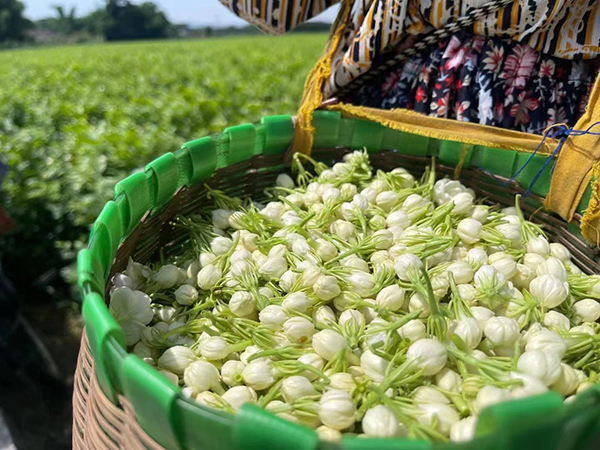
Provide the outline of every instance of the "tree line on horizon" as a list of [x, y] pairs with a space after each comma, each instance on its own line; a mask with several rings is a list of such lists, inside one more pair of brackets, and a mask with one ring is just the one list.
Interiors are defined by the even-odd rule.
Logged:
[[[0, 43], [7, 44], [15, 43], [43, 42], [45, 34], [56, 37], [58, 41], [69, 41], [104, 40], [109, 41], [151, 39], [162, 39], [178, 37], [215, 37], [228, 35], [257, 34], [261, 33], [254, 26], [218, 28], [208, 27], [192, 28], [187, 25], [171, 23], [163, 12], [152, 1], [134, 5], [127, 0], [107, 0], [104, 6], [84, 16], [77, 16], [75, 7], [68, 8], [58, 5], [54, 6], [55, 16], [35, 21], [30, 20], [24, 15], [25, 6], [21, 0], [0, 0]], [[307, 23], [298, 28], [297, 32], [327, 32], [330, 24], [320, 23]]]

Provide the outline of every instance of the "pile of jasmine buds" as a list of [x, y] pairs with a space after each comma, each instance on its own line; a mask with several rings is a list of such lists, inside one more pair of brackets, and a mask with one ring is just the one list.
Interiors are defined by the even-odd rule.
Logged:
[[599, 324], [600, 277], [584, 275], [571, 261], [569, 250], [559, 243], [549, 243], [540, 227], [524, 219], [517, 196], [515, 207], [501, 209], [478, 204], [473, 191], [451, 179], [436, 180], [434, 165], [418, 181], [403, 168], [374, 172], [365, 151], [349, 153], [331, 168], [304, 155], [294, 156], [292, 174], [279, 174], [274, 187], [265, 190], [263, 204], [250, 199], [237, 199], [207, 187], [212, 208], [192, 217], [179, 217], [176, 225], [185, 228], [191, 237], [177, 258], [146, 266], [130, 260], [125, 273], [115, 275], [109, 310], [125, 332], [128, 348], [183, 390], [183, 394], [201, 404], [235, 414], [245, 403], [253, 403], [280, 417], [316, 429], [321, 439], [337, 441], [346, 433], [377, 437], [406, 437], [439, 441], [462, 441], [474, 438], [479, 413], [495, 403], [556, 391], [568, 401], [595, 383], [600, 365]]

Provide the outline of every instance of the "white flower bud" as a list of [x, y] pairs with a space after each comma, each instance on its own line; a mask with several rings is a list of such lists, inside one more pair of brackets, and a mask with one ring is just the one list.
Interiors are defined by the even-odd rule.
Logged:
[[590, 326], [586, 324], [581, 324], [583, 325], [575, 326], [570, 328], [569, 333], [584, 333], [593, 336], [596, 334], [594, 329]]
[[[315, 353], [307, 353], [298, 358], [298, 361], [306, 365], [312, 366], [318, 370], [322, 370], [324, 366], [324, 360], [320, 356]], [[301, 375], [306, 378], [310, 381], [313, 381], [318, 378], [318, 375], [312, 371], [306, 370], [299, 375]]]
[[329, 375], [330, 383], [327, 388], [345, 391], [351, 394], [353, 393], [357, 386], [353, 376], [349, 373], [345, 372], [340, 372]]
[[349, 200], [353, 198], [357, 193], [357, 186], [351, 183], [345, 183], [340, 186], [340, 191], [342, 199], [347, 200]]
[[463, 192], [455, 195], [451, 198], [450, 202], [455, 205], [452, 211], [453, 214], [461, 215], [469, 213], [473, 207], [473, 203], [474, 197], [468, 192]]
[[216, 209], [211, 212], [213, 227], [220, 229], [225, 230], [230, 227], [229, 218], [233, 212], [228, 210], [222, 209]]
[[246, 365], [243, 362], [235, 360], [227, 360], [223, 365], [221, 369], [221, 377], [225, 383], [229, 386], [237, 386], [243, 384], [242, 372]]
[[316, 309], [313, 313], [313, 318], [316, 324], [329, 325], [336, 322], [336, 318], [335, 314], [329, 306], [325, 305]]
[[471, 248], [467, 253], [466, 258], [466, 262], [472, 266], [475, 271], [487, 263], [488, 257], [487, 253], [481, 248]]
[[229, 347], [226, 341], [222, 338], [218, 336], [211, 336], [199, 342], [199, 349], [202, 356], [206, 359], [210, 361], [215, 360], [220, 360], [225, 358], [230, 354]]
[[341, 198], [341, 194], [340, 190], [334, 187], [327, 187], [323, 192], [322, 197], [323, 203], [327, 205], [328, 206], [332, 206], [339, 202]]
[[497, 347], [504, 346], [508, 346], [514, 343], [519, 338], [520, 334], [519, 326], [515, 320], [508, 317], [499, 316], [497, 317], [492, 317], [487, 320], [483, 328], [485, 336], [492, 346]]
[[240, 247], [235, 250], [232, 254], [230, 258], [231, 265], [239, 261], [251, 261], [252, 259], [252, 253], [248, 250], [246, 248]]
[[455, 261], [448, 266], [447, 271], [452, 273], [454, 279], [457, 284], [463, 284], [471, 282], [474, 274], [473, 270], [469, 264], [465, 262], [461, 261]]
[[533, 298], [542, 304], [546, 308], [554, 308], [560, 305], [567, 297], [569, 293], [569, 287], [568, 283], [562, 281], [553, 274], [545, 274], [537, 277], [530, 282], [530, 292]]
[[495, 267], [490, 265], [484, 265], [477, 270], [474, 276], [474, 285], [479, 289], [497, 289], [503, 285], [505, 281], [505, 278], [503, 274], [499, 273]]
[[567, 272], [562, 262], [556, 258], [552, 257], [548, 257], [545, 261], [542, 262], [537, 266], [536, 273], [538, 276], [547, 274], [551, 274], [558, 278], [560, 281], [565, 282], [567, 281]]
[[381, 250], [387, 250], [393, 245], [394, 241], [393, 234], [388, 230], [382, 229], [378, 229], [380, 230], [375, 231], [371, 237], [373, 243], [376, 249]]
[[510, 255], [503, 252], [498, 252], [489, 256], [488, 260], [492, 266], [508, 280], [515, 276], [517, 272], [517, 265]]
[[341, 442], [342, 438], [342, 435], [340, 431], [331, 428], [324, 425], [322, 425], [315, 430], [320, 440], [331, 442]]
[[196, 289], [192, 286], [188, 285], [182, 285], [176, 290], [174, 294], [177, 302], [178, 303], [185, 306], [194, 304], [198, 298], [198, 293]]
[[413, 319], [408, 322], [404, 325], [398, 329], [398, 333], [402, 339], [407, 339], [412, 342], [418, 341], [424, 338], [426, 334], [426, 329], [425, 325], [421, 321], [417, 319]]
[[511, 246], [517, 247], [521, 244], [522, 238], [521, 228], [520, 224], [516, 223], [515, 224], [511, 223], [502, 223], [494, 228], [503, 235], [507, 239], [511, 242]]
[[539, 379], [529, 375], [521, 373], [515, 372], [510, 372], [510, 378], [520, 380], [523, 384], [520, 386], [512, 388], [511, 393], [511, 397], [516, 399], [545, 393], [548, 389], [544, 383]]
[[414, 312], [418, 310], [422, 310], [422, 311], [418, 318], [426, 318], [430, 316], [431, 310], [429, 302], [423, 295], [419, 293], [415, 293], [410, 298], [408, 307], [410, 313]]
[[156, 275], [155, 282], [159, 285], [161, 289], [168, 289], [176, 285], [180, 277], [180, 272], [179, 268], [173, 265], [169, 264], [161, 267], [159, 271]]
[[386, 308], [392, 311], [397, 311], [401, 309], [404, 303], [405, 297], [405, 293], [403, 289], [397, 284], [393, 284], [382, 289], [377, 295], [375, 300], [377, 304], [380, 308]]
[[545, 262], [545, 258], [540, 255], [533, 253], [526, 253], [523, 258], [523, 264], [530, 267], [536, 272], [538, 267], [541, 263]]
[[311, 304], [310, 300], [304, 292], [295, 292], [290, 294], [284, 299], [281, 306], [287, 310], [293, 310], [305, 314]]
[[458, 292], [463, 301], [470, 305], [474, 302], [477, 295], [477, 290], [473, 285], [469, 284], [458, 284], [457, 286]]
[[398, 204], [399, 200], [399, 194], [393, 191], [383, 191], [377, 195], [375, 202], [385, 213], [389, 212], [392, 208]]
[[321, 275], [317, 280], [313, 286], [313, 290], [316, 295], [322, 300], [328, 301], [342, 293], [336, 278], [332, 276], [326, 275]]
[[263, 310], [259, 312], [259, 321], [265, 326], [270, 329], [275, 330], [281, 330], [284, 323], [288, 320], [288, 316], [285, 311], [281, 306], [277, 305], [267, 305]]
[[167, 349], [158, 360], [159, 366], [178, 375], [183, 374], [185, 369], [193, 362], [198, 359], [194, 353], [189, 348], [182, 346], [175, 346]]
[[302, 317], [292, 317], [283, 323], [283, 332], [290, 341], [294, 343], [305, 343], [310, 341], [315, 331], [313, 324], [308, 320]]
[[258, 359], [249, 363], [242, 371], [242, 377], [245, 384], [250, 387], [256, 390], [262, 390], [269, 387], [275, 383], [274, 371], [269, 360], [262, 359]]
[[254, 297], [250, 292], [244, 291], [236, 291], [232, 296], [229, 302], [229, 306], [231, 313], [238, 317], [242, 317], [247, 316], [255, 310], [256, 304]]
[[328, 241], [324, 239], [317, 239], [316, 241], [318, 245], [316, 252], [319, 257], [325, 262], [329, 261], [337, 256], [338, 254], [337, 248], [333, 244]]
[[211, 389], [219, 384], [220, 378], [219, 372], [213, 364], [205, 361], [194, 361], [187, 367], [183, 373], [184, 382], [186, 386], [195, 388], [199, 391], [206, 391]]
[[421, 269], [423, 265], [422, 261], [415, 255], [411, 253], [406, 253], [401, 255], [396, 259], [395, 263], [395, 267], [398, 278], [403, 281], [410, 281], [410, 273], [414, 272], [418, 273]]
[[392, 411], [383, 405], [377, 405], [377, 406], [370, 408], [365, 414], [362, 421], [363, 430], [366, 435], [384, 438], [387, 437], [392, 437], [396, 435], [398, 428], [398, 420]]
[[325, 329], [313, 335], [312, 345], [316, 353], [325, 360], [329, 360], [345, 349], [349, 349], [346, 339], [340, 334], [333, 330]]
[[456, 442], [463, 442], [470, 441], [474, 438], [477, 424], [477, 416], [469, 416], [455, 423], [451, 426], [450, 433], [450, 437], [451, 441]]
[[317, 266], [312, 266], [305, 269], [302, 274], [302, 285], [304, 288], [311, 287], [315, 284], [317, 280], [323, 273], [321, 268]]
[[474, 349], [478, 346], [481, 341], [482, 337], [482, 330], [479, 323], [475, 318], [469, 317], [465, 317], [458, 321], [457, 321], [452, 334], [459, 336], [465, 343], [469, 348]]
[[542, 381], [548, 386], [554, 383], [559, 378], [561, 371], [560, 360], [554, 353], [546, 353], [540, 350], [530, 350], [524, 352], [519, 358], [517, 365], [517, 369], [523, 373], [529, 375]]
[[533, 333], [528, 338], [526, 346], [526, 351], [535, 350], [540, 350], [547, 354], [551, 353], [556, 355], [561, 361], [567, 351], [567, 345], [563, 338], [558, 334], [549, 330], [543, 329]]
[[220, 268], [211, 264], [210, 264], [203, 267], [198, 274], [197, 279], [198, 284], [200, 288], [206, 290], [210, 289], [218, 283], [222, 276], [222, 272]]
[[347, 279], [350, 291], [355, 292], [359, 295], [364, 298], [368, 298], [371, 294], [375, 284], [375, 280], [372, 274], [360, 271], [354, 271]]
[[245, 386], [233, 386], [223, 394], [222, 397], [233, 409], [237, 411], [240, 410], [243, 405], [247, 403], [257, 403], [257, 395], [255, 390], [249, 387]]
[[473, 403], [473, 409], [475, 414], [480, 414], [485, 408], [494, 404], [509, 400], [511, 397], [510, 391], [506, 389], [502, 389], [494, 386], [486, 385], [481, 388], [478, 393]]
[[360, 356], [361, 366], [365, 375], [374, 381], [380, 383], [384, 381], [385, 377], [385, 373], [388, 366], [390, 362], [383, 358], [373, 353], [369, 350], [367, 350]]
[[354, 204], [353, 203], [345, 202], [340, 206], [340, 210], [339, 210], [342, 216], [345, 220], [350, 221], [362, 214], [358, 207]]
[[553, 243], [549, 244], [551, 256], [563, 262], [564, 263], [570, 261], [571, 255], [568, 249], [563, 245], [559, 243]]
[[430, 386], [419, 386], [413, 391], [412, 396], [413, 400], [418, 403], [434, 403], [449, 404], [450, 400], [442, 393], [436, 389]]
[[600, 303], [596, 300], [588, 298], [587, 299], [583, 299], [576, 302], [572, 305], [573, 310], [579, 319], [583, 322], [596, 322], [600, 316]]
[[347, 392], [335, 390], [330, 390], [323, 395], [320, 401], [319, 410], [319, 417], [323, 424], [333, 429], [340, 430], [346, 429], [355, 423], [356, 408], [351, 397]]
[[529, 239], [529, 240], [526, 246], [527, 252], [532, 253], [538, 254], [546, 259], [550, 254], [550, 246], [548, 240], [542, 236], [537, 236]]
[[233, 245], [233, 241], [227, 237], [223, 237], [219, 236], [214, 239], [211, 243], [211, 249], [212, 253], [218, 256], [228, 253]]
[[280, 202], [270, 202], [260, 211], [260, 215], [267, 219], [275, 222], [279, 221], [282, 215], [285, 211], [285, 205]]
[[131, 289], [135, 289], [135, 284], [133, 280], [128, 276], [122, 273], [117, 273], [113, 278], [113, 282], [116, 288], [121, 287], [126, 287]]
[[403, 228], [406, 228], [411, 225], [411, 221], [408, 215], [404, 211], [398, 210], [390, 213], [385, 220], [386, 221], [386, 225], [390, 228], [394, 226], [399, 226]]
[[456, 230], [457, 234], [461, 241], [467, 244], [473, 244], [479, 241], [479, 235], [482, 228], [482, 224], [476, 220], [469, 218], [467, 218], [460, 221], [458, 225]]
[[572, 367], [564, 363], [560, 363], [560, 375], [556, 381], [551, 385], [551, 389], [555, 391], [564, 396], [572, 395], [576, 390], [580, 382], [576, 372]]
[[179, 377], [175, 374], [172, 372], [165, 370], [159, 370], [158, 372], [165, 377], [169, 381], [173, 384], [177, 386], [178, 386], [179, 382]]
[[331, 224], [330, 228], [330, 232], [338, 237], [343, 240], [347, 240], [351, 238], [355, 233], [355, 229], [353, 224], [347, 221], [343, 220], [336, 220]]
[[423, 370], [423, 376], [429, 376], [434, 375], [440, 371], [445, 366], [447, 359], [447, 352], [445, 346], [436, 340], [426, 338], [412, 343], [407, 352], [406, 357], [406, 361], [411, 363], [416, 370], [414, 371]]
[[291, 376], [283, 380], [281, 387], [281, 393], [287, 403], [292, 403], [302, 397], [316, 395], [317, 392], [309, 380], [302, 376]]
[[259, 269], [259, 273], [266, 281], [270, 281], [272, 279], [276, 279], [280, 277], [284, 274], [287, 269], [287, 263], [284, 257], [280, 256], [269, 256], [265, 262], [261, 265]]
[[460, 420], [458, 413], [450, 405], [438, 403], [426, 403], [418, 405], [420, 411], [419, 412], [417, 417], [418, 421], [427, 426], [431, 426], [434, 422], [434, 418], [437, 418], [437, 430], [445, 436], [449, 435], [451, 427]]
[[459, 392], [462, 383], [462, 379], [460, 375], [456, 372], [451, 369], [445, 367], [439, 372], [435, 375], [436, 385], [440, 388], [452, 392]]
[[481, 205], [475, 205], [471, 213], [471, 218], [483, 224], [485, 224], [487, 221], [489, 213], [489, 208], [485, 206]]
[[357, 194], [353, 196], [352, 203], [353, 204], [361, 211], [366, 211], [371, 206], [370, 203], [371, 203], [369, 199], [363, 195], [359, 194]]
[[368, 264], [362, 259], [358, 257], [354, 256], [351, 256], [346, 259], [342, 261], [342, 265], [345, 267], [362, 271], [368, 273], [370, 272]]
[[283, 292], [287, 293], [291, 291], [297, 280], [300, 278], [301, 274], [288, 269], [287, 271], [283, 273], [279, 282], [279, 286]]
[[549, 311], [544, 314], [543, 323], [547, 328], [553, 328], [559, 331], [568, 331], [570, 328], [570, 322], [568, 318], [564, 315], [556, 311]]
[[276, 183], [275, 181], [276, 186], [285, 188], [291, 190], [295, 188], [295, 184], [292, 178], [287, 174], [279, 174], [276, 179]]
[[526, 288], [528, 291], [531, 281], [536, 277], [535, 270], [530, 266], [523, 264], [517, 264], [517, 269], [515, 275], [511, 279], [511, 280], [516, 288], [521, 290]]

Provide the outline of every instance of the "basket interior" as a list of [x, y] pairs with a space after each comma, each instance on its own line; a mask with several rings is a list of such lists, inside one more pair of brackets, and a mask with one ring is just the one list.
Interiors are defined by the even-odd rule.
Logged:
[[[115, 200], [107, 204], [93, 228], [89, 248], [79, 253], [79, 284], [84, 300], [83, 313], [99, 383], [105, 393], [117, 406], [122, 395], [132, 402], [139, 425], [164, 448], [207, 448], [226, 449], [241, 445], [245, 448], [317, 448], [315, 433], [257, 409], [234, 416], [205, 407], [183, 397], [180, 390], [135, 356], [126, 354], [122, 329], [110, 316], [107, 307], [112, 276], [125, 270], [129, 257], [143, 264], [178, 254], [188, 238], [187, 231], [173, 224], [177, 216], [190, 216], [212, 206], [204, 184], [233, 196], [261, 199], [264, 188], [273, 186], [277, 175], [288, 170], [286, 152], [294, 130], [290, 116], [265, 117], [260, 125], [242, 125], [225, 130], [224, 134], [187, 143], [180, 151], [165, 155], [147, 166], [145, 172], [135, 174], [117, 185]], [[312, 157], [330, 165], [341, 160], [348, 151], [367, 148], [373, 168], [387, 171], [403, 166], [418, 178], [436, 157], [436, 175], [453, 177], [463, 144], [426, 138], [386, 128], [376, 123], [340, 117], [338, 113], [317, 111], [314, 118], [316, 133]], [[557, 448], [558, 435], [567, 422], [588, 428], [600, 406], [600, 389], [597, 400], [586, 399], [564, 408], [559, 396], [542, 396], [537, 404], [515, 406], [508, 402], [502, 411], [494, 411], [485, 435], [462, 445], [402, 440], [386, 441], [398, 449], [496, 449], [513, 448], [525, 442], [535, 444], [535, 448]], [[547, 155], [532, 155], [508, 150], [473, 146], [458, 178], [488, 204], [512, 207], [516, 193], [521, 195], [547, 159]], [[539, 209], [549, 186], [550, 171], [548, 166], [531, 194], [521, 204], [526, 215], [543, 224], [551, 241], [563, 243], [571, 252], [574, 260], [585, 273], [600, 272], [598, 255], [578, 234], [578, 215], [571, 224]], [[357, 445], [343, 444], [343, 448], [381, 448], [371, 439], [355, 439]], [[506, 182], [527, 159], [534, 161], [514, 182]], [[581, 442], [587, 432], [582, 429], [570, 436], [574, 443]], [[319, 442], [319, 449], [342, 448], [336, 444]], [[585, 199], [578, 210], [579, 214], [588, 205]], [[546, 414], [552, 406], [556, 414]]]
[[[182, 228], [174, 226], [173, 221], [177, 215], [188, 216], [198, 213], [212, 205], [204, 185], [199, 185], [189, 189], [182, 187], [162, 212], [153, 216], [147, 215], [136, 229], [124, 242], [117, 252], [109, 277], [125, 270], [129, 257], [143, 264], [158, 260], [161, 252], [167, 257], [176, 253], [188, 237]], [[233, 197], [261, 199], [264, 188], [274, 186], [277, 175], [287, 170], [284, 163], [284, 154], [265, 157], [256, 156], [244, 162], [218, 170], [205, 182], [212, 189], [221, 190]], [[542, 198], [530, 193], [521, 204], [524, 212], [532, 222], [542, 224], [551, 241], [565, 245], [571, 253], [574, 261], [585, 274], [600, 273], [600, 253], [588, 245], [577, 233], [580, 215], [576, 215], [570, 224], [548, 212], [542, 210]], [[503, 206], [514, 206], [515, 195], [525, 193], [525, 189], [515, 182], [504, 185], [508, 180], [476, 168], [469, 168], [460, 172], [459, 180], [468, 187], [472, 188], [484, 204]], [[403, 167], [418, 178], [431, 163], [431, 158], [406, 155], [394, 150], [385, 150], [369, 156], [374, 170], [390, 171], [397, 167]], [[347, 148], [313, 149], [312, 157], [331, 166], [342, 159], [351, 150]], [[456, 169], [436, 162], [436, 174], [438, 178], [448, 177], [453, 178]], [[106, 301], [111, 287], [109, 282], [106, 293]]]

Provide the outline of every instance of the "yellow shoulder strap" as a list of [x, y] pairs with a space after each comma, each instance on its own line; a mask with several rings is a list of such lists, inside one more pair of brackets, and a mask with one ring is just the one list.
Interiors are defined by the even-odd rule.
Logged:
[[297, 114], [297, 118], [293, 146], [293, 152], [297, 152], [306, 154], [310, 154], [313, 145], [314, 137], [314, 128], [312, 124], [312, 114], [319, 107], [323, 100], [323, 92], [324, 84], [328, 79], [331, 73], [332, 60], [340, 44], [349, 18], [350, 6], [351, 1], [343, 1], [338, 15], [336, 21], [333, 26], [333, 33], [324, 54], [309, 74], [305, 84], [301, 105]]
[[[596, 179], [593, 186], [593, 191], [589, 206], [582, 219], [581, 228], [583, 235], [597, 244], [600, 243], [600, 197], [599, 174], [598, 161], [600, 157], [600, 136], [587, 134], [585, 135], [571, 136], [564, 143], [555, 166], [550, 189], [545, 201], [545, 208], [557, 213], [566, 220], [571, 220], [594, 174]], [[577, 123], [574, 128], [578, 130], [586, 130], [593, 124], [600, 121], [600, 76], [596, 81], [591, 94], [586, 111]]]

